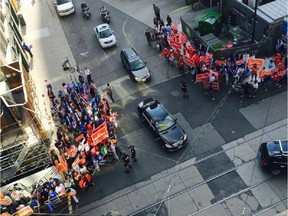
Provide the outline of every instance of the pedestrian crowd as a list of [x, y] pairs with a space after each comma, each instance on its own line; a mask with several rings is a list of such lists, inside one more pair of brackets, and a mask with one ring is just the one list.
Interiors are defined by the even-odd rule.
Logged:
[[[205, 94], [210, 96], [215, 101], [214, 92], [219, 90], [221, 85], [228, 85], [241, 94], [241, 96], [256, 97], [256, 93], [259, 86], [263, 87], [266, 91], [270, 91], [273, 85], [280, 87], [287, 83], [287, 50], [283, 48], [285, 43], [278, 43], [280, 44], [277, 48], [276, 53], [271, 60], [267, 69], [263, 64], [255, 63], [251, 65], [249, 62], [249, 55], [246, 53], [239, 55], [234, 54], [225, 59], [218, 60], [214, 59], [212, 54], [209, 52], [209, 48], [205, 48], [202, 43], [193, 38], [189, 40], [183, 32], [178, 32], [178, 26], [172, 23], [171, 17], [167, 14], [165, 25], [161, 17], [159, 8], [154, 3], [153, 7], [155, 15], [153, 19], [154, 26], [153, 30], [146, 29], [145, 36], [149, 45], [161, 51], [160, 57], [164, 58], [166, 63], [173, 67], [177, 67], [181, 75], [186, 72], [190, 72], [192, 77], [192, 83], [203, 82], [203, 85], [206, 90]], [[181, 79], [180, 86], [184, 98], [188, 98], [187, 83]]]
[[[52, 105], [51, 111], [54, 119], [58, 123], [57, 138], [53, 143], [59, 154], [53, 149], [51, 149], [51, 156], [54, 163], [62, 177], [73, 181], [73, 185], [86, 191], [93, 186], [92, 180], [92, 176], [96, 171], [100, 171], [100, 166], [118, 160], [117, 149], [117, 137], [116, 133], [117, 123], [116, 119], [118, 115], [117, 112], [113, 112], [109, 104], [107, 96], [114, 102], [112, 86], [108, 83], [104, 94], [100, 95], [94, 82], [91, 77], [91, 72], [87, 67], [82, 71], [78, 71], [78, 81], [72, 81], [68, 83], [62, 83], [62, 87], [57, 96], [54, 94], [52, 86], [47, 81], [47, 93]], [[103, 133], [104, 129], [104, 133], [100, 139], [95, 139], [99, 133]]]

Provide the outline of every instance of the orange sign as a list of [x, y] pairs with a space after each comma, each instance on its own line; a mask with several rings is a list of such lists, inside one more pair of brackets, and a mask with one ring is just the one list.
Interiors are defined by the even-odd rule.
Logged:
[[103, 122], [102, 124], [95, 129], [93, 131], [91, 137], [93, 141], [94, 144], [96, 144], [107, 138], [108, 138], [108, 133], [107, 129], [106, 122]]
[[205, 73], [201, 74], [197, 74], [196, 77], [196, 82], [200, 82], [209, 81], [209, 74]]
[[18, 211], [16, 213], [17, 216], [29, 216], [33, 214], [34, 212], [31, 208], [30, 206], [27, 206]]
[[270, 75], [271, 75], [271, 70], [266, 69], [268, 70], [263, 70], [259, 71], [259, 78], [262, 79], [267, 75], [267, 76]]
[[282, 76], [280, 77], [284, 76], [287, 71], [287, 69], [283, 69], [285, 70], [282, 70], [278, 72], [278, 76]]
[[257, 59], [248, 59], [247, 64], [248, 62], [248, 67], [250, 67], [250, 68], [255, 64], [257, 64], [258, 67], [262, 67], [264, 64], [264, 59], [259, 59], [255, 58]]

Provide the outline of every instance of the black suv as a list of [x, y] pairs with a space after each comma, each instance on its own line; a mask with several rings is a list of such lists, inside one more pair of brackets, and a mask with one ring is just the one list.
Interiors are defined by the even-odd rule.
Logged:
[[261, 166], [262, 167], [266, 169], [270, 170], [273, 175], [278, 175], [283, 171], [287, 171], [287, 167], [288, 149], [288, 142], [287, 140], [283, 141], [277, 140], [279, 141], [273, 141], [262, 143], [259, 148], [258, 153], [258, 159]]
[[132, 80], [141, 83], [139, 82], [144, 82], [149, 80], [151, 78], [151, 74], [149, 70], [146, 65], [146, 62], [143, 62], [142, 60], [137, 53], [131, 46], [130, 48], [126, 48], [121, 51], [120, 55], [122, 63], [124, 67], [128, 72]]

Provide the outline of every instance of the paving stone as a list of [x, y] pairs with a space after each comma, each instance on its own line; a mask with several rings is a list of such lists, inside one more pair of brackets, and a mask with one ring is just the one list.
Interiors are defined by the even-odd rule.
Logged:
[[[238, 198], [234, 197], [234, 198], [229, 199], [226, 201], [226, 205], [233, 216], [234, 215], [240, 215], [247, 216], [251, 215], [251, 210], [249, 206], [245, 205], [245, 202], [242, 202], [244, 201]], [[244, 212], [244, 208], [245, 206], [245, 210]]]
[[86, 209], [90, 211], [87, 213], [83, 212], [86, 210], [82, 208], [81, 209], [79, 212], [82, 214], [80, 215], [99, 215], [106, 214], [108, 211], [107, 207], [105, 206], [107, 205], [105, 205], [95, 208], [89, 208], [92, 210]]
[[275, 130], [268, 132], [267, 134], [271, 139], [272, 140], [282, 140], [287, 139], [287, 126], [288, 125], [284, 126]]
[[124, 195], [126, 196], [122, 196], [116, 199], [111, 201], [106, 204], [107, 208], [109, 211], [112, 210], [117, 210], [123, 208], [123, 206], [127, 206], [131, 205], [130, 201], [128, 197], [128, 195]]
[[188, 193], [187, 191], [186, 193], [184, 193], [179, 196], [174, 197], [164, 202], [165, 205], [168, 210], [169, 216], [186, 216], [193, 213], [197, 211], [197, 208], [195, 204]]
[[[281, 175], [276, 177], [268, 181], [268, 184], [281, 200], [287, 198], [287, 176], [285, 175]], [[283, 190], [283, 188], [286, 188], [286, 190]]]
[[197, 212], [197, 216], [211, 216], [209, 215], [218, 216], [231, 216], [231, 215], [225, 208], [225, 207], [220, 204], [216, 204], [218, 205], [213, 206], [202, 211], [198, 213]]
[[252, 148], [250, 147], [248, 143], [245, 143], [240, 145], [236, 147], [235, 148], [235, 156], [240, 158], [245, 162], [253, 159], [256, 158], [256, 154]]
[[203, 184], [203, 185], [197, 187], [192, 190], [187, 191], [193, 200], [198, 209], [202, 209], [210, 205], [211, 205], [210, 199], [211, 201], [214, 197], [214, 196], [207, 184]]
[[133, 200], [129, 200], [131, 201], [131, 205], [134, 211], [138, 211], [146, 207], [156, 203], [161, 200], [160, 199], [159, 197], [156, 193], [154, 194], [153, 194], [142, 199], [134, 202]]
[[264, 183], [256, 187], [251, 189], [251, 191], [255, 197], [258, 201], [262, 208], [265, 208], [276, 203], [280, 201], [279, 197], [276, 194], [272, 189], [267, 183]]
[[[114, 210], [113, 211], [118, 212], [119, 213], [124, 216], [127, 215], [129, 215], [133, 213], [134, 212], [133, 208], [129, 205], [125, 206], [122, 206], [122, 208]], [[112, 210], [108, 209], [110, 210], [108, 211], [112, 211]], [[97, 213], [96, 215], [98, 215]]]
[[141, 200], [156, 193], [155, 189], [153, 184], [148, 184], [150, 185], [143, 186], [143, 187], [131, 192], [128, 194], [127, 195], [130, 201], [134, 201], [133, 202]]
[[186, 186], [190, 186], [200, 182], [203, 181], [203, 177], [202, 179], [201, 175], [198, 170], [195, 166], [190, 166], [192, 167], [188, 167], [182, 170], [178, 171], [178, 174]]
[[[266, 172], [263, 172], [263, 171], [257, 160], [253, 160], [255, 161], [251, 161], [237, 168], [237, 172], [242, 179], [244, 183], [248, 186], [250, 186], [261, 182], [271, 177], [271, 175]], [[251, 182], [251, 177], [253, 174], [252, 180]]]
[[231, 142], [226, 144], [221, 147], [224, 149], [224, 150], [232, 148], [238, 145], [237, 141], [233, 141]]
[[250, 208], [252, 211], [253, 212], [257, 211], [258, 207], [259, 207], [259, 203], [255, 197], [253, 196], [248, 195], [245, 193], [246, 194], [241, 194], [240, 196], [243, 201], [247, 203], [247, 204]]
[[188, 160], [180, 164], [175, 166], [176, 170], [179, 169], [181, 170], [187, 168], [185, 167], [190, 167], [194, 165], [196, 160], [196, 157], [193, 158]]

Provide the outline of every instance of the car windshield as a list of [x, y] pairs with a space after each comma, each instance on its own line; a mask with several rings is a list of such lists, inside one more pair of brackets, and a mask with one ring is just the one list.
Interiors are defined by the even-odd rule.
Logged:
[[146, 66], [144, 62], [139, 58], [136, 59], [130, 62], [131, 69], [132, 71], [139, 70], [145, 67]]
[[174, 119], [169, 115], [167, 115], [162, 119], [158, 120], [155, 124], [156, 124], [156, 127], [159, 132], [166, 130], [173, 126], [175, 123]]
[[72, 0], [57, 0], [57, 5], [61, 5], [67, 3], [68, 3]]
[[109, 29], [99, 32], [99, 37], [102, 38], [106, 38], [111, 36], [112, 34], [111, 30]]

